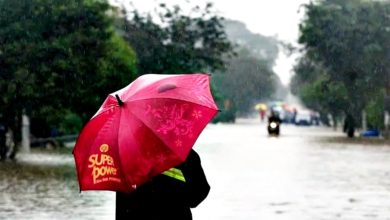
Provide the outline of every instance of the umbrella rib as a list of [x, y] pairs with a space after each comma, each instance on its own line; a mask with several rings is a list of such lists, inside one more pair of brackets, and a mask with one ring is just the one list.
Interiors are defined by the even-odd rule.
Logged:
[[101, 110], [99, 108], [98, 112], [94, 113], [96, 114], [92, 116], [90, 120], [102, 114], [103, 114], [108, 111], [112, 110], [117, 107], [121, 107], [117, 104], [112, 104], [108, 106], [105, 106], [107, 107]]
[[[112, 121], [111, 120], [107, 120], [101, 127], [97, 133], [100, 134], [104, 128], [105, 130], [106, 128], [104, 127], [106, 127], [108, 123], [112, 123]], [[83, 166], [82, 167], [80, 176], [84, 176], [84, 172], [85, 173], [87, 169], [86, 169], [88, 165], [88, 163], [83, 163]], [[96, 142], [96, 138], [95, 138], [92, 143], [91, 146], [93, 146]], [[88, 150], [89, 154], [88, 155], [92, 154], [90, 153], [93, 148], [89, 148], [89, 152]]]
[[[152, 82], [147, 85], [141, 88], [138, 88], [138, 90], [134, 92], [131, 96], [134, 96], [143, 91], [148, 89], [149, 88], [154, 86], [154, 83], [156, 83], [156, 82]], [[164, 80], [168, 80], [168, 81], [173, 79], [175, 78], [179, 78], [182, 76], [178, 75], [172, 75], [172, 76], [162, 79], [164, 82]]]
[[[124, 167], [122, 163], [121, 155], [119, 151], [119, 147], [118, 148], [117, 147], [118, 151], [117, 154], [118, 152], [119, 162], [118, 160], [119, 165], [121, 168], [121, 175], [123, 179], [125, 182], [126, 186], [128, 186], [129, 188], [133, 188], [132, 187], [128, 182], [126, 176], [124, 172], [124, 168], [122, 167]], [[118, 129], [117, 137], [116, 139], [118, 143], [116, 144], [119, 146], [119, 130]], [[120, 111], [120, 119], [122, 116], [122, 111]], [[130, 135], [133, 135], [132, 131], [131, 133], [130, 131]]]

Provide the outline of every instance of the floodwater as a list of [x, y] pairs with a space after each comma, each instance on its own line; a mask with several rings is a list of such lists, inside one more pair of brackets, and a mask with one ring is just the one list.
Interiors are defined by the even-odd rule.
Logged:
[[[369, 219], [390, 220], [390, 154], [390, 146], [378, 144], [372, 145], [332, 141], [327, 141], [332, 137], [339, 137], [341, 133], [328, 128], [314, 127], [297, 127], [283, 124], [280, 137], [268, 137], [265, 126], [255, 119], [253, 120], [240, 120], [235, 124], [210, 124], [201, 135], [194, 148], [200, 154], [205, 172], [211, 186], [210, 194], [203, 203], [193, 210], [194, 220], [256, 220], [260, 219], [275, 220], [364, 220]], [[0, 164], [0, 219], [61, 219], [115, 219], [115, 194], [111, 192], [99, 192], [91, 191], [79, 193], [77, 181], [75, 175], [73, 158], [71, 154], [57, 154], [35, 153], [31, 155], [19, 155], [18, 163], [8, 162]]]

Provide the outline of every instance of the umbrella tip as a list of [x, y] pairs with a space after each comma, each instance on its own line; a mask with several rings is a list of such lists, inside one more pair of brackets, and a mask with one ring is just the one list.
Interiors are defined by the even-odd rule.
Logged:
[[157, 89], [158, 93], [167, 92], [165, 91], [171, 90], [176, 88], [178, 87], [174, 84], [166, 84], [162, 85]]
[[119, 106], [123, 106], [125, 104], [123, 102], [118, 95], [119, 94], [115, 94], [115, 96], [118, 102]]

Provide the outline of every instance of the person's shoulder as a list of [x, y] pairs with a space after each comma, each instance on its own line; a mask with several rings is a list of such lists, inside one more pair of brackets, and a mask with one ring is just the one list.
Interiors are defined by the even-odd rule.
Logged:
[[190, 151], [186, 161], [190, 163], [200, 163], [200, 157], [199, 155], [195, 150], [191, 149], [191, 151]]

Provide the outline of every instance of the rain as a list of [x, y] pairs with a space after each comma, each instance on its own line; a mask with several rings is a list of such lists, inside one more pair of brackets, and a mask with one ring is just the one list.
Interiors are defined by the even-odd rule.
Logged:
[[[253, 220], [258, 219], [279, 220], [390, 219], [390, 130], [390, 1], [343, 0], [252, 1], [228, 2], [220, 0], [175, 1], [113, 0], [109, 1], [71, 0], [56, 1], [44, 0], [37, 2], [8, 0], [0, 2], [0, 179], [0, 219], [62, 219], [116, 219], [116, 190], [135, 190], [174, 165], [192, 148], [199, 154], [204, 172], [211, 188], [206, 198], [190, 211], [194, 220]], [[85, 171], [92, 167], [102, 171], [90, 182]], [[114, 154], [114, 145], [130, 147]], [[192, 82], [180, 82], [177, 77], [191, 78]], [[115, 137], [113, 143], [105, 140], [109, 133]], [[151, 161], [137, 167], [137, 163], [146, 158]], [[94, 189], [94, 184], [101, 184], [102, 190]]]

